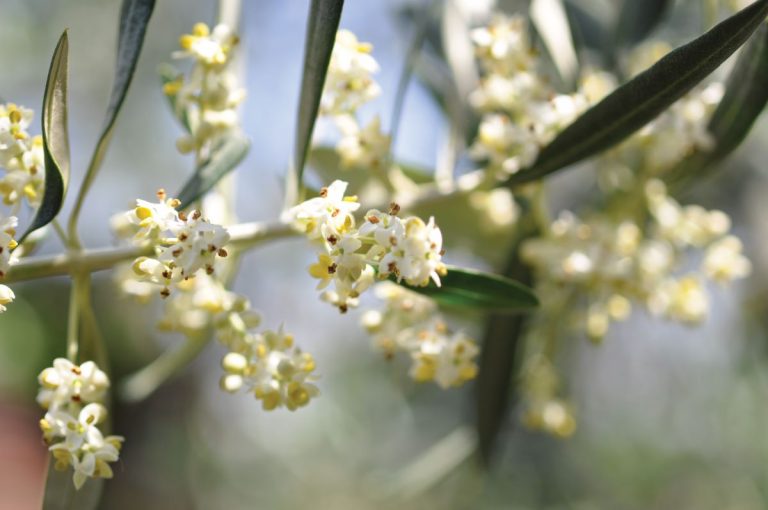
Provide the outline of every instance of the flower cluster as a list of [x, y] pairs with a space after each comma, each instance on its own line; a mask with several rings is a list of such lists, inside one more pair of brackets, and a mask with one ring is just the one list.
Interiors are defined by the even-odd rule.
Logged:
[[347, 30], [340, 30], [337, 34], [329, 66], [321, 103], [321, 114], [333, 120], [342, 136], [335, 149], [341, 159], [342, 167], [346, 169], [353, 168], [373, 170], [375, 175], [380, 175], [388, 170], [384, 164], [390, 149], [391, 137], [382, 132], [380, 119], [378, 114], [362, 126], [357, 116], [357, 110], [364, 104], [379, 96], [381, 88], [371, 76], [379, 70], [379, 66], [371, 54], [372, 44], [360, 42], [354, 34]]
[[167, 298], [171, 291], [171, 287], [193, 277], [201, 270], [210, 275], [214, 273], [214, 265], [217, 258], [228, 256], [224, 246], [229, 240], [229, 235], [224, 227], [208, 222], [197, 209], [187, 214], [176, 210], [180, 203], [177, 199], [167, 198], [165, 191], [159, 190], [157, 204], [138, 199], [136, 208], [126, 213], [128, 220], [134, 231], [133, 243], [143, 246], [149, 244], [155, 247], [155, 257], [140, 257], [133, 262], [133, 271], [142, 280], [163, 286], [160, 294]]
[[[14, 238], [18, 221], [15, 216], [5, 217], [0, 213], [0, 281], [9, 270], [11, 263], [11, 252], [18, 245]], [[13, 291], [7, 286], [0, 284], [0, 314], [6, 310], [5, 305], [11, 303], [15, 298]]]
[[[260, 333], [255, 330], [261, 323], [261, 316], [252, 309], [248, 298], [228, 290], [215, 276], [200, 271], [195, 277], [179, 282], [174, 291], [164, 302], [163, 314], [158, 324], [160, 330], [181, 333], [191, 339], [199, 338], [213, 329], [215, 338], [229, 351], [222, 362], [226, 374], [222, 377], [221, 388], [232, 393], [244, 387], [261, 401], [264, 409], [271, 410], [282, 407], [294, 410], [305, 405], [319, 393], [315, 385], [314, 364], [312, 356], [294, 346], [292, 337], [280, 331], [276, 333], [269, 331]], [[138, 282], [129, 275], [120, 275], [120, 286], [128, 293], [143, 299], [151, 295], [144, 282]]]
[[0, 181], [0, 193], [5, 204], [13, 207], [13, 214], [17, 213], [24, 199], [33, 207], [39, 206], [42, 196], [45, 172], [42, 136], [31, 136], [27, 131], [33, 116], [32, 110], [9, 103], [0, 105], [0, 166], [5, 172]]
[[546, 76], [538, 70], [538, 59], [530, 43], [526, 20], [520, 16], [496, 15], [488, 26], [475, 29], [471, 34], [483, 73], [480, 85], [470, 96], [470, 103], [483, 114], [476, 139], [470, 150], [471, 156], [486, 162], [487, 170], [495, 177], [502, 178], [531, 164], [537, 157], [541, 147], [553, 138], [556, 133], [576, 118], [587, 107], [587, 98], [581, 93], [569, 95], [556, 94], [549, 84]]
[[310, 275], [320, 280], [317, 289], [325, 289], [333, 281], [334, 289], [323, 292], [322, 298], [338, 307], [341, 312], [358, 305], [359, 297], [374, 281], [376, 277], [383, 279], [391, 277], [415, 286], [426, 286], [430, 280], [440, 285], [440, 274], [444, 273], [445, 267], [442, 261], [442, 234], [432, 218], [426, 223], [416, 216], [402, 219], [398, 216], [399, 207], [394, 203], [387, 213], [372, 209], [366, 213], [364, 222], [358, 230], [353, 213], [360, 207], [355, 196], [344, 196], [348, 183], [338, 180], [320, 191], [320, 196], [308, 200], [287, 211], [286, 218], [298, 230], [303, 233], [320, 248], [317, 262], [309, 268]]
[[[553, 223], [547, 236], [527, 241], [522, 252], [524, 259], [537, 270], [540, 285], [549, 288], [540, 295], [552, 294], [552, 286], [578, 289], [589, 301], [586, 315], [583, 320], [584, 328], [592, 339], [601, 339], [607, 331], [611, 321], [623, 320], [630, 314], [632, 301], [642, 304], [655, 315], [690, 324], [701, 322], [708, 313], [708, 299], [704, 284], [706, 278], [722, 283], [746, 276], [750, 271], [750, 263], [741, 253], [742, 245], [738, 239], [729, 234], [730, 220], [725, 213], [696, 206], [682, 206], [668, 195], [662, 181], [650, 180], [645, 187], [645, 198], [650, 217], [648, 224], [639, 224], [631, 220], [614, 221], [602, 216], [583, 222], [571, 213], [565, 212]], [[699, 271], [685, 272], [696, 258], [695, 252], [702, 253], [703, 260]]]
[[118, 436], [105, 436], [99, 427], [107, 419], [107, 409], [103, 404], [109, 385], [109, 378], [94, 362], [88, 361], [79, 366], [61, 357], [53, 361], [53, 366], [43, 370], [38, 377], [41, 387], [36, 400], [46, 411], [45, 417], [39, 421], [44, 438], [55, 460], [54, 468], [62, 471], [72, 466], [74, 486], [78, 489], [90, 478], [112, 478], [113, 472], [109, 464], [118, 460], [120, 448], [125, 438]]
[[444, 389], [459, 386], [475, 377], [478, 368], [474, 360], [478, 353], [478, 347], [473, 340], [461, 332], [449, 333], [442, 316], [438, 311], [434, 301], [390, 282], [380, 282], [375, 289], [376, 295], [385, 301], [384, 311], [370, 310], [365, 313], [362, 320], [363, 325], [372, 336], [375, 348], [383, 353], [387, 359], [393, 358], [397, 352], [405, 352], [410, 356], [412, 363], [409, 373], [412, 378], [419, 382], [433, 381]]
[[262, 407], [266, 410], [272, 410], [283, 406], [292, 411], [307, 405], [312, 398], [318, 396], [319, 390], [315, 384], [316, 378], [313, 373], [315, 369], [315, 362], [312, 356], [296, 347], [292, 336], [283, 332], [282, 328], [276, 332], [268, 330], [260, 333], [247, 332], [233, 349], [222, 359], [222, 367], [226, 373], [221, 380], [221, 388], [228, 392], [235, 392], [244, 388], [262, 402]]
[[188, 77], [180, 74], [173, 80], [165, 84], [164, 91], [173, 101], [176, 115], [188, 130], [188, 134], [178, 140], [177, 147], [183, 153], [194, 151], [202, 155], [226, 136], [239, 129], [238, 106], [245, 97], [245, 90], [239, 86], [236, 75], [230, 69], [233, 51], [240, 40], [230, 27], [222, 24], [218, 25], [211, 31], [205, 23], [197, 23], [190, 34], [183, 35], [180, 39], [181, 50], [173, 55], [177, 58], [191, 58], [195, 63]]

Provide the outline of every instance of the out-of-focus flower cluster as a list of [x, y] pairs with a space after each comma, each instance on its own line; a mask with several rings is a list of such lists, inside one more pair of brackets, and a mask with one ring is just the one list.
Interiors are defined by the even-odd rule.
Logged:
[[54, 359], [53, 366], [43, 370], [38, 378], [41, 387], [36, 400], [46, 411], [45, 417], [39, 421], [44, 438], [55, 461], [54, 468], [61, 471], [73, 467], [73, 483], [78, 490], [90, 478], [112, 478], [113, 472], [110, 463], [117, 462], [124, 437], [117, 436], [105, 436], [101, 428], [109, 415], [103, 403], [110, 384], [107, 376], [93, 361], [88, 361], [79, 366], [63, 358]]
[[485, 162], [487, 171], [496, 178], [502, 179], [533, 163], [541, 147], [552, 139], [556, 133], [576, 118], [587, 106], [587, 98], [581, 93], [567, 95], [555, 93], [546, 76], [539, 70], [538, 56], [530, 44], [531, 39], [527, 29], [527, 21], [521, 16], [507, 16], [499, 14], [492, 19], [489, 25], [472, 31], [471, 35], [483, 74], [479, 88], [470, 95], [470, 102], [482, 115], [477, 137], [470, 150], [472, 156]]
[[137, 206], [125, 214], [126, 221], [118, 222], [119, 234], [126, 237], [132, 236], [131, 241], [138, 246], [154, 246], [155, 257], [142, 256], [136, 259], [132, 267], [139, 280], [159, 285], [162, 289], [160, 293], [165, 297], [169, 296], [172, 288], [178, 286], [182, 281], [194, 278], [199, 271], [213, 275], [216, 259], [228, 256], [224, 246], [229, 240], [229, 234], [222, 226], [210, 223], [197, 210], [187, 213], [176, 210], [181, 205], [178, 200], [167, 197], [164, 191], [160, 190], [157, 195], [158, 202], [154, 203], [137, 199]]
[[[611, 322], [623, 320], [629, 316], [633, 302], [640, 304], [655, 315], [690, 324], [700, 323], [709, 312], [705, 280], [727, 283], [750, 273], [750, 263], [742, 254], [741, 241], [729, 234], [730, 220], [725, 213], [696, 206], [682, 206], [668, 195], [661, 180], [649, 180], [645, 189], [645, 204], [650, 214], [649, 222], [641, 223], [628, 219], [616, 221], [600, 215], [582, 221], [570, 212], [563, 212], [552, 225], [546, 236], [527, 241], [522, 250], [524, 259], [535, 268], [543, 297], [565, 287], [575, 290], [588, 301], [583, 327], [591, 338], [598, 340], [605, 335]], [[692, 267], [697, 258], [702, 260], [698, 269]]]
[[362, 320], [363, 326], [372, 336], [375, 348], [383, 353], [387, 359], [391, 359], [399, 352], [405, 352], [411, 359], [410, 377], [419, 382], [433, 381], [443, 389], [459, 386], [475, 377], [478, 369], [475, 359], [479, 351], [475, 341], [462, 332], [450, 333], [441, 314], [433, 300], [390, 282], [381, 282], [376, 285], [375, 294], [386, 302], [382, 311], [370, 310], [365, 313]]
[[390, 137], [382, 132], [380, 118], [378, 114], [363, 125], [358, 118], [358, 108], [379, 96], [382, 90], [372, 75], [380, 70], [378, 64], [371, 54], [372, 44], [360, 42], [354, 34], [347, 30], [338, 30], [321, 101], [321, 114], [333, 120], [342, 136], [336, 146], [336, 151], [341, 159], [342, 167], [346, 169], [352, 168], [372, 170], [373, 175], [382, 176], [388, 169], [384, 167], [390, 148]]
[[188, 58], [193, 60], [194, 64], [191, 71], [188, 75], [179, 74], [175, 79], [165, 84], [164, 91], [171, 99], [178, 119], [183, 123], [189, 132], [177, 141], [177, 147], [182, 153], [193, 152], [205, 157], [212, 147], [230, 134], [239, 130], [239, 119], [237, 108], [245, 97], [245, 90], [239, 85], [236, 74], [230, 70], [233, 57], [233, 51], [240, 40], [230, 27], [219, 23], [212, 31], [205, 23], [197, 23], [193, 28], [192, 33], [181, 36], [180, 43], [182, 50], [174, 53], [174, 58]]
[[0, 181], [0, 194], [5, 205], [12, 206], [12, 214], [17, 214], [24, 199], [33, 207], [38, 207], [42, 198], [45, 172], [43, 144], [41, 135], [31, 136], [27, 130], [33, 118], [33, 111], [12, 103], [0, 104], [0, 166], [4, 173]]
[[324, 289], [334, 282], [334, 289], [323, 292], [322, 299], [336, 306], [342, 313], [359, 304], [359, 296], [378, 278], [383, 279], [391, 276], [410, 285], [425, 287], [431, 280], [440, 285], [440, 276], [446, 270], [442, 260], [442, 235], [433, 218], [426, 222], [417, 217], [399, 218], [399, 206], [392, 204], [388, 212], [370, 210], [365, 214], [363, 224], [358, 228], [353, 214], [360, 206], [355, 196], [344, 196], [348, 183], [338, 180], [320, 191], [320, 196], [308, 200], [288, 210], [285, 218], [319, 248], [318, 261], [309, 268], [310, 274], [319, 280], [318, 289]]
[[[15, 216], [6, 217], [0, 212], [0, 282], [8, 271], [12, 263], [11, 254], [12, 250], [18, 245], [14, 238], [18, 221]], [[6, 285], [0, 284], [0, 313], [7, 311], [5, 305], [12, 302], [15, 298], [13, 291]]]

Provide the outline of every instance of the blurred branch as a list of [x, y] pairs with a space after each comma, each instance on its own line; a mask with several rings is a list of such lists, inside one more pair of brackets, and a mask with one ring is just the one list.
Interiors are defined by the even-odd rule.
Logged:
[[[88, 273], [108, 269], [119, 263], [155, 253], [153, 246], [139, 247], [121, 247], [96, 249], [73, 253], [65, 253], [52, 256], [23, 259], [12, 266], [3, 282], [8, 283], [53, 276], [59, 276], [68, 274], [74, 269]], [[228, 247], [238, 250], [248, 249], [254, 245], [266, 241], [299, 235], [288, 225], [281, 222], [255, 222], [235, 225], [228, 228], [231, 238]]]

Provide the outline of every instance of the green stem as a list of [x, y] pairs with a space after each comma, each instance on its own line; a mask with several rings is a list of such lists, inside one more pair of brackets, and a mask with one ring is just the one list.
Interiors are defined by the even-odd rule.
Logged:
[[125, 379], [119, 387], [119, 395], [125, 402], [137, 402], [143, 400], [151, 394], [163, 383], [193, 360], [208, 343], [209, 332], [207, 331], [186, 339], [185, 343], [175, 349], [170, 349], [164, 352], [151, 363], [132, 375]]

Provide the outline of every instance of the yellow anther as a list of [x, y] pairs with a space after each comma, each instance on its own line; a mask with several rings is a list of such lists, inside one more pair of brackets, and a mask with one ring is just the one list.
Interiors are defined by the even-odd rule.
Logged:
[[206, 37], [210, 34], [210, 30], [207, 24], [200, 22], [194, 25], [192, 32], [193, 35], [199, 37]]
[[152, 215], [152, 210], [149, 208], [141, 206], [137, 207], [136, 206], [135, 212], [137, 216], [140, 220], [145, 220], [151, 217]]

